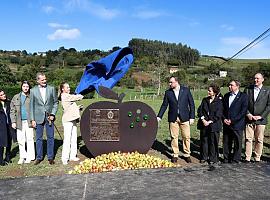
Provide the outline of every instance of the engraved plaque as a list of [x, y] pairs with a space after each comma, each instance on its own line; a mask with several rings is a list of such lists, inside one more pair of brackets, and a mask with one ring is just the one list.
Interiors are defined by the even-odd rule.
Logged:
[[119, 121], [119, 109], [89, 109], [90, 113], [90, 124], [89, 122], [90, 130], [90, 141], [118, 141], [120, 140]]
[[106, 101], [101, 101], [90, 104], [84, 111], [82, 115], [80, 124], [81, 134], [85, 144], [90, 153], [95, 157], [102, 154], [107, 153], [120, 151], [123, 152], [132, 152], [137, 151], [140, 153], [147, 153], [156, 139], [158, 124], [156, 115], [152, 108], [143, 102], [134, 101], [118, 103]]

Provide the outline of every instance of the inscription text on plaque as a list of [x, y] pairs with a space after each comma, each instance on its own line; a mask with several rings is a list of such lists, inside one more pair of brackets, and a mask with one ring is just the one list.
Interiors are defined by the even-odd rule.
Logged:
[[90, 130], [90, 141], [119, 141], [120, 139], [119, 124], [119, 109], [89, 109], [90, 113], [90, 124], [89, 122]]

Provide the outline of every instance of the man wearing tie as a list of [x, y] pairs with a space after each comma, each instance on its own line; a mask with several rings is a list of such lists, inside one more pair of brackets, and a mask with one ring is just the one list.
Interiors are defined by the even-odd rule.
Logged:
[[30, 96], [30, 119], [32, 123], [33, 128], [36, 128], [36, 147], [37, 155], [35, 165], [39, 164], [43, 158], [43, 134], [44, 126], [46, 127], [47, 141], [47, 154], [48, 160], [50, 165], [54, 164], [54, 123], [51, 123], [54, 121], [58, 106], [58, 102], [56, 92], [54, 87], [47, 85], [46, 74], [38, 72], [36, 77], [38, 85], [31, 89]]
[[181, 136], [182, 134], [184, 157], [187, 163], [191, 163], [190, 155], [191, 151], [190, 150], [190, 124], [194, 123], [195, 115], [195, 110], [194, 101], [189, 89], [184, 86], [179, 84], [177, 77], [172, 76], [169, 80], [169, 84], [170, 88], [165, 91], [165, 95], [159, 112], [157, 116], [157, 120], [160, 121], [169, 104], [168, 119], [170, 132], [172, 140], [171, 145], [173, 152], [173, 157], [171, 161], [176, 164], [179, 154], [178, 139], [179, 133], [179, 129], [181, 129]]
[[254, 84], [246, 88], [244, 92], [248, 95], [248, 105], [247, 116], [247, 123], [245, 131], [246, 145], [246, 149], [245, 153], [246, 157], [246, 162], [250, 162], [252, 154], [252, 146], [253, 138], [255, 138], [255, 143], [254, 150], [255, 156], [254, 158], [255, 162], [259, 162], [262, 154], [263, 146], [263, 142], [265, 126], [267, 123], [267, 117], [270, 111], [270, 90], [263, 86], [264, 77], [261, 73], [257, 73], [254, 77]]
[[242, 137], [245, 126], [245, 117], [247, 110], [248, 104], [247, 95], [239, 90], [240, 86], [240, 82], [236, 80], [232, 80], [229, 85], [229, 92], [224, 95], [223, 104], [224, 111], [223, 114], [223, 149], [224, 163], [232, 162], [233, 163], [239, 163], [241, 159], [242, 141]]

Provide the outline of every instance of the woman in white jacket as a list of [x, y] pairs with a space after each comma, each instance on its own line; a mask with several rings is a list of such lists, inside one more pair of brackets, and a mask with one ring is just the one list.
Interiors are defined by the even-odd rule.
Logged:
[[70, 94], [70, 88], [68, 83], [65, 82], [60, 85], [59, 91], [60, 89], [60, 97], [63, 109], [62, 124], [63, 122], [64, 132], [63, 146], [62, 153], [62, 162], [64, 165], [68, 164], [68, 161], [78, 161], [79, 159], [77, 156], [77, 129], [76, 122], [80, 117], [80, 107], [74, 102], [80, 100], [84, 97], [84, 96], [79, 94], [75, 95]]

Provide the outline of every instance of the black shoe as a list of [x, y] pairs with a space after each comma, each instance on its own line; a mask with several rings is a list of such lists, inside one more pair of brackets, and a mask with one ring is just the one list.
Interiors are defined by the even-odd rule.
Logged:
[[239, 164], [239, 161], [237, 160], [233, 160], [232, 163], [235, 164]]
[[242, 162], [247, 164], [252, 162], [248, 160], [243, 160]]
[[41, 163], [41, 162], [42, 161], [37, 159], [34, 163], [34, 165], [37, 165]]
[[8, 163], [4, 161], [2, 161], [1, 163], [0, 161], [0, 166], [4, 166], [8, 165]]
[[52, 159], [49, 159], [48, 161], [50, 165], [54, 165], [55, 163], [56, 162]]
[[177, 163], [178, 158], [177, 157], [173, 157], [171, 160], [172, 163]]
[[205, 160], [200, 160], [201, 165], [202, 164], [206, 164], [208, 162]]
[[187, 163], [191, 163], [192, 162], [190, 157], [186, 157], [184, 158]]
[[11, 159], [8, 157], [7, 156], [4, 160], [4, 162], [8, 163], [12, 163]]
[[230, 162], [226, 159], [225, 159], [221, 162], [224, 164], [228, 164]]
[[213, 165], [210, 165], [208, 171], [212, 171], [216, 169], [217, 168]]

